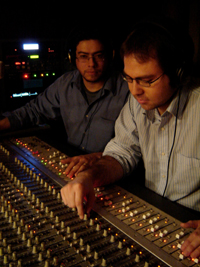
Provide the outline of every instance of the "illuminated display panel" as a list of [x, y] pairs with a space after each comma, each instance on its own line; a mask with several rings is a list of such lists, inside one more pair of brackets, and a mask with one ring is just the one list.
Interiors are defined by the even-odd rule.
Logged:
[[31, 43], [27, 44], [23, 44], [23, 50], [39, 50], [39, 44], [35, 43]]

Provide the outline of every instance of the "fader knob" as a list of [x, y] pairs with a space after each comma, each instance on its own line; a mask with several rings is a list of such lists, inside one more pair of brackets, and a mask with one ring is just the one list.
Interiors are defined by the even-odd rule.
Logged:
[[115, 242], [115, 238], [114, 235], [111, 235], [110, 242], [113, 243]]
[[42, 253], [40, 252], [38, 257], [38, 261], [42, 262], [41, 261], [43, 260], [42, 255]]
[[135, 261], [135, 262], [139, 263], [137, 262], [140, 262], [140, 259], [138, 254], [136, 254]]
[[7, 239], [5, 238], [4, 237], [2, 243], [3, 247], [6, 247], [7, 245]]
[[7, 253], [10, 254], [12, 253], [11, 245], [9, 244], [7, 247]]
[[96, 229], [96, 231], [100, 231], [101, 229], [101, 228], [100, 224], [97, 224]]
[[107, 266], [106, 261], [106, 259], [102, 259], [101, 267], [102, 266], [104, 267]]
[[27, 247], [31, 247], [32, 245], [30, 237], [27, 241]]
[[39, 237], [37, 235], [35, 238], [35, 244], [37, 244], [38, 246], [39, 242]]
[[123, 248], [122, 243], [123, 242], [119, 241], [118, 248], [121, 249]]
[[[86, 252], [89, 253], [91, 252], [91, 247], [88, 243], [86, 247]], [[97, 253], [96, 251], [97, 255], [99, 254]], [[95, 253], [94, 254], [95, 256]]]
[[56, 257], [53, 257], [53, 263], [52, 261], [53, 266], [58, 266], [58, 257], [54, 256]]
[[[49, 213], [49, 207], [47, 205], [45, 208], [45, 213]], [[44, 204], [42, 201], [41, 205], [43, 203]]]
[[97, 260], [98, 260], [98, 252], [95, 251], [94, 254], [94, 259]]
[[45, 243], [43, 241], [41, 244], [41, 250], [44, 251], [45, 249]]
[[95, 225], [94, 224], [94, 220], [92, 219], [90, 219], [89, 224], [91, 226]]
[[12, 253], [12, 260], [15, 261], [17, 260], [17, 255], [15, 251]]
[[103, 234], [104, 237], [107, 237], [108, 234], [106, 229], [104, 229]]
[[55, 195], [56, 195], [56, 191], [55, 187], [52, 191], [52, 194]]
[[51, 256], [51, 250], [49, 248], [47, 251], [46, 257], [47, 255], [47, 258], [50, 258]]
[[82, 246], [84, 245], [84, 241], [83, 238], [80, 238], [79, 246], [83, 247]]
[[64, 229], [65, 227], [65, 222], [63, 221], [61, 221], [60, 226], [61, 229]]
[[21, 233], [21, 226], [18, 226], [17, 230], [17, 234], [20, 235]]
[[76, 240], [77, 239], [77, 235], [76, 232], [73, 232], [73, 239]]
[[45, 260], [45, 262], [44, 267], [50, 267], [49, 261], [47, 260]]
[[37, 248], [34, 244], [32, 251], [33, 254], [36, 254], [37, 252]]
[[13, 227], [12, 225], [13, 229], [15, 229], [17, 228], [17, 222], [15, 220], [13, 223]]
[[61, 195], [59, 191], [57, 194], [57, 199], [60, 200], [61, 199]]
[[17, 263], [17, 267], [22, 267], [22, 260], [20, 258]]
[[131, 251], [130, 248], [127, 248], [126, 255], [129, 256], [131, 255]]
[[3, 262], [4, 266], [5, 265], [8, 263], [8, 256], [6, 255], [4, 255]]
[[24, 231], [22, 234], [22, 241], [25, 241], [26, 239], [26, 233]]

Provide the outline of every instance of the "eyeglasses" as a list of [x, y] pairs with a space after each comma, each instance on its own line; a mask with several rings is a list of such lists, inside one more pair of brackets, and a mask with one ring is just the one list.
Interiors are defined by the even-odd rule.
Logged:
[[105, 59], [105, 55], [102, 53], [98, 53], [100, 54], [91, 55], [91, 56], [87, 54], [82, 54], [76, 57], [76, 59], [78, 59], [80, 63], [87, 63], [91, 57], [95, 62], [103, 62]]
[[159, 77], [152, 81], [147, 81], [137, 78], [133, 78], [129, 76], [124, 73], [122, 75], [123, 79], [129, 83], [133, 83], [133, 81], [134, 79], [137, 83], [138, 84], [143, 87], [150, 87], [152, 83], [156, 82], [157, 80], [161, 78], [164, 74], [164, 73], [159, 76]]

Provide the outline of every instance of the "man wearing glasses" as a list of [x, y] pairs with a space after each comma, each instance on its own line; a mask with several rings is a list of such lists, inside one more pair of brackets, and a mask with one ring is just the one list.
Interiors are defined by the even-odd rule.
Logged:
[[0, 130], [11, 128], [16, 129], [26, 126], [45, 123], [48, 120], [55, 120], [61, 117], [65, 127], [67, 135], [66, 140], [84, 152], [93, 153], [88, 155], [66, 159], [61, 162], [64, 164], [69, 164], [66, 170], [66, 174], [71, 177], [80, 170], [84, 169], [87, 163], [94, 161], [102, 155], [102, 152], [108, 142], [114, 135], [114, 125], [121, 109], [127, 100], [129, 92], [127, 84], [122, 78], [120, 73], [113, 71], [111, 66], [113, 58], [113, 47], [104, 30], [95, 26], [87, 28], [83, 26], [74, 33], [70, 41], [71, 45], [70, 58], [78, 69], [71, 72], [66, 73], [57, 80], [48, 88], [34, 100], [28, 103], [23, 107], [12, 112], [4, 120], [0, 121]]
[[[142, 156], [145, 168], [145, 186], [162, 196], [192, 209], [200, 211], [200, 170], [199, 166], [200, 152], [200, 122], [199, 118], [200, 110], [200, 89], [193, 87], [186, 70], [190, 69], [193, 52], [190, 41], [182, 35], [180, 29], [176, 30], [175, 25], [170, 26], [170, 21], [166, 25], [148, 21], [138, 24], [122, 46], [122, 55], [124, 62], [123, 78], [127, 81], [131, 93], [115, 124], [115, 136], [108, 144], [103, 153], [103, 157], [89, 169], [81, 173], [71, 182], [61, 189], [63, 201], [70, 207], [76, 207], [80, 218], [84, 216], [83, 198], [87, 200], [84, 212], [90, 212], [95, 199], [93, 187], [100, 186], [114, 182], [125, 176], [129, 175], [135, 168]], [[181, 250], [186, 257], [198, 258], [200, 254], [200, 220], [182, 224], [182, 227], [191, 227], [196, 229], [182, 245]]]

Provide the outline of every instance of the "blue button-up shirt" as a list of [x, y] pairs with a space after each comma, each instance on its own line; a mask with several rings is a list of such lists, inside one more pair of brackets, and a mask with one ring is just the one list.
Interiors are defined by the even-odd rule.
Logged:
[[75, 70], [64, 74], [35, 99], [31, 101], [24, 106], [12, 112], [8, 116], [12, 129], [18, 129], [22, 127], [43, 124], [48, 120], [55, 119], [62, 117], [63, 122], [66, 130], [68, 142], [87, 152], [95, 152], [102, 151], [108, 142], [114, 135], [114, 124], [119, 114], [127, 99], [129, 92], [127, 83], [124, 81], [119, 73], [114, 73], [108, 78], [103, 87], [99, 98], [89, 105], [83, 88], [82, 78], [78, 70]]

